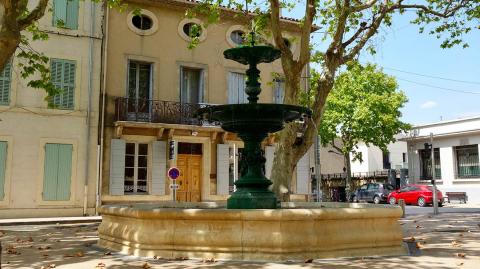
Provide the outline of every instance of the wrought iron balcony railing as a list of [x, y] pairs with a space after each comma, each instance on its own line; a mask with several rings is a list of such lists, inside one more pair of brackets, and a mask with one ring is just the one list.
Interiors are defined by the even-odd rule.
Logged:
[[217, 125], [216, 123], [212, 123], [201, 120], [195, 117], [195, 113], [198, 109], [209, 106], [209, 104], [200, 104], [184, 103], [168, 101], [142, 99], [138, 99], [119, 97], [115, 99], [115, 121], [131, 121], [140, 122], [163, 123], [176, 124], [195, 125], [208, 126]]

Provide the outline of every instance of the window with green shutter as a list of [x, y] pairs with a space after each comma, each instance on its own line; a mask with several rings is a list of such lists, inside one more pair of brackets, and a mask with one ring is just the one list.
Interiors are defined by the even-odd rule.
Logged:
[[76, 65], [75, 61], [66, 60], [60, 59], [51, 59], [51, 79], [54, 86], [61, 90], [60, 94], [54, 96], [52, 103], [55, 108], [62, 109], [74, 109], [75, 85], [75, 77]]
[[78, 29], [78, 20], [79, 4], [79, 0], [54, 0], [53, 17], [53, 26], [70, 29]]
[[71, 179], [72, 161], [72, 154], [73, 146], [70, 144], [60, 144], [46, 143], [45, 148], [44, 176], [42, 197], [44, 201], [66, 201], [70, 200]]
[[0, 72], [0, 105], [9, 105], [10, 99], [11, 78], [11, 63], [7, 63], [3, 71]]
[[0, 141], [0, 201], [4, 199], [5, 195], [5, 180], [6, 170], [7, 150], [7, 142], [5, 141]]

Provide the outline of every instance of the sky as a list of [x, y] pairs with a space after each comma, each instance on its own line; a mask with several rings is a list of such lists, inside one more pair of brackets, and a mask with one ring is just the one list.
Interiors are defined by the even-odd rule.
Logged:
[[[395, 17], [392, 27], [382, 29], [374, 41], [376, 45], [377, 54], [372, 56], [364, 51], [360, 56], [360, 61], [364, 63], [369, 62], [376, 63], [386, 73], [396, 77], [400, 90], [404, 91], [409, 100], [402, 110], [402, 120], [412, 124], [422, 124], [475, 116], [480, 116], [480, 31], [476, 30], [468, 34], [465, 38], [471, 47], [465, 49], [458, 47], [447, 49], [440, 48], [441, 41], [427, 34], [419, 34], [418, 26], [408, 23], [414, 14], [410, 14]], [[284, 16], [299, 18], [303, 17], [302, 9], [296, 8], [290, 12], [284, 11]], [[322, 45], [320, 39], [322, 34], [313, 34], [313, 42]], [[460, 82], [451, 80], [465, 81], [470, 83]], [[467, 93], [462, 92], [472, 92], [477, 94]]]

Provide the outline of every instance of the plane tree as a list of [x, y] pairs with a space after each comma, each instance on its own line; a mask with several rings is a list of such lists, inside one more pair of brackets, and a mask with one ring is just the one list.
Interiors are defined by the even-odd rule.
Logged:
[[[420, 32], [434, 35], [441, 40], [441, 47], [448, 48], [456, 45], [469, 46], [462, 39], [463, 35], [479, 27], [476, 22], [480, 16], [480, 0], [322, 0], [285, 1], [275, 0], [262, 1], [246, 0], [250, 10], [245, 16], [257, 21], [257, 25], [263, 26], [265, 31], [271, 34], [276, 47], [282, 51], [281, 63], [285, 80], [285, 90], [284, 103], [297, 105], [301, 103], [304, 90], [301, 85], [302, 72], [311, 61], [317, 62], [318, 75], [312, 77], [314, 87], [310, 89], [313, 97], [309, 105], [313, 112], [312, 118], [300, 129], [303, 134], [302, 143], [298, 143], [299, 126], [293, 123], [277, 134], [278, 147], [275, 154], [271, 176], [273, 183], [273, 189], [284, 202], [289, 199], [290, 183], [296, 164], [312, 145], [317, 134], [317, 128], [323, 116], [328, 95], [334, 87], [338, 71], [348, 63], [357, 59], [361, 53], [375, 53], [373, 38], [380, 35], [380, 29], [388, 29], [399, 16], [403, 16], [408, 11], [415, 12], [416, 16], [412, 23], [419, 25]], [[284, 32], [281, 26], [281, 10], [291, 8], [295, 5], [300, 5], [303, 9], [303, 17], [298, 24], [299, 39], [298, 44], [299, 54], [295, 56], [284, 41]], [[221, 20], [221, 8], [232, 8], [245, 11], [245, 1], [227, 0], [199, 0], [199, 4], [190, 14], [209, 17], [208, 23]], [[322, 43], [327, 44], [325, 49], [319, 50], [312, 41], [312, 30], [323, 33]]]
[[[361, 151], [358, 151], [358, 144], [363, 143], [368, 146], [376, 146], [386, 153], [388, 144], [395, 142], [395, 135], [410, 130], [410, 125], [401, 121], [401, 109], [407, 101], [407, 97], [403, 92], [398, 90], [398, 85], [395, 78], [384, 73], [371, 63], [364, 66], [352, 61], [348, 66], [346, 71], [340, 73], [336, 78], [333, 89], [327, 98], [325, 109], [319, 128], [322, 144], [331, 146], [337, 154], [341, 154], [344, 158], [344, 165], [346, 172], [346, 194], [349, 199], [351, 184], [351, 160], [363, 161]], [[314, 71], [311, 76], [315, 77], [319, 74]]]

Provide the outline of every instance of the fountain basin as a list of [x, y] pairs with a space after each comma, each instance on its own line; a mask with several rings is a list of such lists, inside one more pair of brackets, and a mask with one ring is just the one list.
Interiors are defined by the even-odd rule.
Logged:
[[311, 111], [307, 108], [299, 106], [282, 104], [275, 104], [255, 103], [253, 104], [247, 103], [243, 104], [217, 105], [204, 108], [198, 110], [197, 114], [201, 117], [207, 118], [208, 120], [221, 122], [221, 126], [224, 130], [237, 133], [271, 133], [276, 132], [284, 128], [284, 123], [302, 118], [302, 115], [309, 116], [311, 115]]
[[165, 207], [160, 204], [106, 205], [99, 208], [102, 218], [102, 222], [99, 228], [99, 246], [131, 255], [170, 258], [186, 257], [191, 258], [207, 258], [241, 260], [272, 261], [300, 260], [321, 258], [355, 256], [390, 255], [404, 254], [405, 250], [402, 246], [402, 231], [398, 221], [402, 214], [402, 210], [395, 206], [383, 205], [379, 206], [319, 203], [306, 203], [300, 208], [291, 203], [282, 205], [283, 209], [245, 209], [205, 208], [199, 203], [194, 209]]

